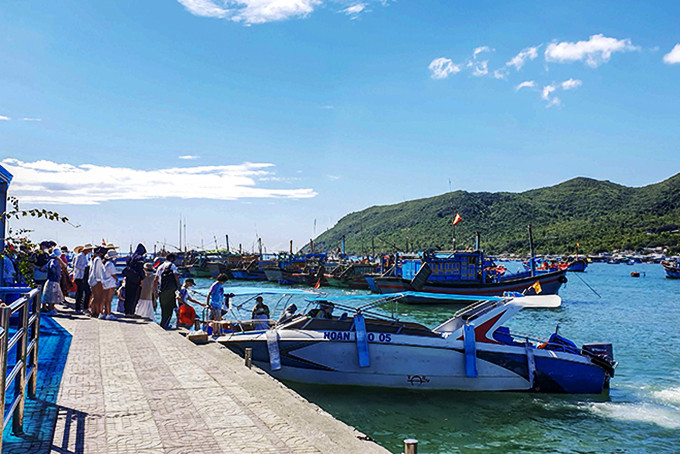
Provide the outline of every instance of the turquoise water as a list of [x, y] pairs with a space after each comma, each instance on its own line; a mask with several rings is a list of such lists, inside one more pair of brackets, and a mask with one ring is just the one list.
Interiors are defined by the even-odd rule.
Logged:
[[[680, 281], [665, 279], [661, 265], [641, 264], [633, 266], [623, 265], [592, 264], [585, 273], [568, 273], [569, 282], [560, 290], [564, 305], [558, 309], [523, 310], [508, 324], [512, 330], [548, 337], [559, 323], [561, 334], [577, 343], [602, 341], [614, 343], [614, 358], [620, 362], [608, 396], [578, 396], [501, 393], [425, 392], [289, 384], [294, 389], [338, 418], [366, 433], [392, 452], [403, 452], [403, 438], [419, 439], [419, 453], [494, 452], [680, 452]], [[398, 311], [403, 318], [433, 326], [446, 319], [454, 310], [444, 307], [424, 307], [400, 305]], [[642, 278], [630, 278], [630, 271], [640, 271]], [[582, 279], [602, 296], [597, 296], [580, 279]], [[332, 288], [329, 293], [336, 295], [346, 293]], [[201, 280], [198, 287], [206, 287], [210, 282]], [[508, 264], [509, 271], [514, 271], [518, 264]]]

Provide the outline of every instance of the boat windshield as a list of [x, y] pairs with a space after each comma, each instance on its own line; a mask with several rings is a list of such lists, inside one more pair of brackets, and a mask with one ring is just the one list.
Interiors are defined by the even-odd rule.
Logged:
[[460, 328], [466, 323], [471, 321], [479, 317], [493, 309], [505, 304], [510, 299], [496, 298], [490, 301], [482, 301], [464, 308], [455, 313], [453, 317], [432, 330], [438, 333], [449, 333], [455, 331]]

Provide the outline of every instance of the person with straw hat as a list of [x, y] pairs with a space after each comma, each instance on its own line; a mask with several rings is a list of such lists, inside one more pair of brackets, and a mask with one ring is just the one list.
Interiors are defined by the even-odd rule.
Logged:
[[104, 256], [104, 279], [102, 283], [104, 293], [102, 314], [98, 317], [103, 319], [116, 320], [115, 316], [111, 313], [111, 305], [117, 284], [116, 270], [114, 260], [119, 255], [114, 249], [109, 249]]
[[104, 275], [104, 268], [103, 259], [107, 251], [104, 247], [97, 247], [94, 251], [94, 253], [89, 265], [90, 270], [89, 271], [88, 282], [91, 289], [90, 312], [91, 316], [97, 318], [100, 314], [104, 300], [104, 291], [103, 287]]
[[73, 278], [76, 285], [76, 302], [75, 306], [76, 314], [82, 314], [83, 310], [87, 309], [91, 294], [90, 287], [88, 283], [88, 279], [89, 269], [88, 265], [89, 259], [89, 255], [92, 251], [93, 247], [89, 242], [83, 246], [78, 246], [73, 250], [77, 254], [73, 261]]

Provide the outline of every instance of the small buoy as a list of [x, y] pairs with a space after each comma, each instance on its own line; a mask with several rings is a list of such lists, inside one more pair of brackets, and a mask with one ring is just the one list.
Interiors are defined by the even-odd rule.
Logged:
[[640, 277], [640, 273], [638, 272], [632, 272], [630, 273], [631, 277]]

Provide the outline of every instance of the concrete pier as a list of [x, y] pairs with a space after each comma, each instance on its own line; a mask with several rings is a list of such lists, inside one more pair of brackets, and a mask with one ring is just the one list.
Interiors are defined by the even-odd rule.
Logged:
[[246, 369], [243, 359], [214, 343], [202, 346], [195, 345], [176, 332], [166, 332], [156, 324], [124, 319], [116, 321], [98, 320], [72, 316], [55, 318], [72, 336], [70, 347], [57, 399], [58, 412], [51, 449], [53, 453], [143, 453], [384, 453], [388, 452], [354, 429], [344, 424], [255, 367]]

